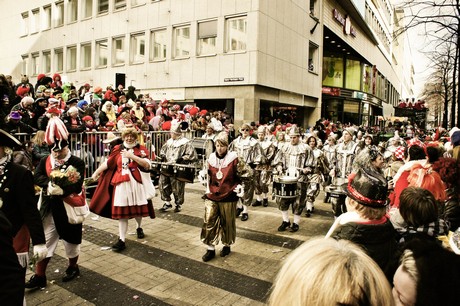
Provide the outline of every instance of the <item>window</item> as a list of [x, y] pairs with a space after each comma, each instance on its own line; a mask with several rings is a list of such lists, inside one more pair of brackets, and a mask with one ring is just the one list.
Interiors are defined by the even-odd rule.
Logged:
[[82, 10], [83, 18], [88, 18], [92, 16], [93, 6], [93, 0], [82, 0]]
[[151, 41], [150, 52], [150, 60], [162, 60], [166, 59], [166, 53], [167, 49], [166, 40], [166, 30], [156, 30], [158, 31], [153, 31], [151, 32], [151, 36], [150, 43]]
[[69, 46], [71, 47], [67, 47], [66, 57], [67, 59], [67, 71], [75, 71], [77, 67], [77, 51], [76, 46]]
[[115, 65], [124, 64], [125, 62], [125, 42], [124, 44], [125, 38], [123, 37], [116, 37], [118, 38], [113, 38], [112, 43], [112, 64]]
[[55, 49], [54, 52], [54, 61], [55, 67], [54, 67], [57, 72], [62, 72], [63, 70], [63, 49], [59, 48], [61, 49]]
[[310, 11], [310, 15], [317, 17], [318, 17], [317, 14], [316, 9], [317, 5], [316, 7], [316, 1], [318, 0], [310, 0], [310, 8], [309, 6]]
[[140, 63], [144, 62], [145, 54], [145, 34], [143, 33], [138, 33], [140, 34], [135, 34], [131, 35], [130, 46], [130, 62], [133, 63]]
[[68, 23], [75, 22], [78, 20], [78, 0], [68, 0]]
[[131, 0], [131, 6], [134, 7], [132, 6], [137, 6], [142, 5], [146, 3], [146, 0]]
[[22, 19], [21, 20], [21, 36], [24, 36], [29, 34], [29, 16], [28, 12], [25, 12], [21, 14]]
[[22, 59], [21, 74], [23, 75], [27, 75], [28, 73], [29, 56], [27, 55], [22, 55]]
[[198, 24], [198, 46], [197, 55], [205, 55], [216, 54], [216, 49], [217, 27], [217, 20], [202, 22]]
[[51, 71], [51, 52], [49, 51], [43, 51], [42, 57], [43, 63], [43, 68], [41, 72], [44, 73], [50, 73]]
[[51, 22], [52, 18], [51, 11], [51, 7], [50, 5], [45, 7], [44, 6], [43, 11], [42, 26], [42, 30], [46, 30], [51, 28]]
[[38, 75], [39, 71], [39, 55], [38, 53], [34, 53], [33, 55], [32, 53], [31, 65], [32, 71], [32, 75]]
[[64, 2], [62, 1], [63, 2], [58, 2], [56, 3], [55, 18], [55, 27], [58, 27], [64, 25]]
[[316, 73], [318, 72], [318, 45], [315, 44], [311, 42], [309, 44], [308, 64], [308, 71]]
[[126, 0], [114, 0], [114, 10], [117, 10], [126, 8]]
[[346, 59], [346, 67], [345, 88], [356, 90], [361, 90], [361, 64], [359, 60]]
[[108, 12], [109, 4], [109, 0], [98, 0], [98, 8], [97, 13], [100, 14], [106, 13]]
[[226, 20], [226, 24], [227, 34], [226, 32], [227, 40], [227, 52], [243, 51], [246, 50], [247, 34], [247, 20], [246, 16], [242, 17], [230, 18]]
[[175, 49], [174, 58], [181, 58], [188, 57], [190, 54], [190, 26], [180, 26], [182, 27], [178, 27], [174, 28], [174, 43]]
[[32, 11], [31, 28], [30, 27], [31, 33], [37, 33], [39, 29], [39, 9], [37, 9]]
[[96, 67], [103, 67], [107, 66], [108, 47], [108, 43], [107, 40], [96, 41]]
[[323, 58], [323, 69], [326, 73], [323, 76], [323, 86], [338, 87], [343, 87], [343, 81], [344, 77], [343, 72], [344, 69], [343, 64], [343, 56], [336, 54], [329, 55], [325, 55]]
[[91, 44], [89, 43], [85, 44], [81, 44], [81, 46], [80, 53], [81, 51], [80, 58], [80, 68], [82, 69], [86, 69], [91, 68]]

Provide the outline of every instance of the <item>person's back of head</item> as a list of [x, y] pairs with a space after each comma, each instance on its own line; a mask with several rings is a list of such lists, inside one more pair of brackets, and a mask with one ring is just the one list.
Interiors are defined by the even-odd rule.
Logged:
[[422, 147], [421, 147], [417, 145], [413, 145], [408, 149], [409, 160], [419, 160], [426, 159], [426, 155], [425, 152]]
[[408, 182], [408, 186], [416, 187], [420, 187], [427, 190], [431, 192], [434, 197], [437, 201], [444, 201], [446, 198], [445, 186], [442, 179], [440, 175], [430, 167], [424, 166], [420, 164], [415, 164], [411, 169], [409, 175], [407, 179]]
[[384, 274], [373, 260], [358, 246], [347, 240], [340, 240], [317, 238], [306, 242], [289, 255], [278, 274], [269, 300], [269, 305], [349, 305], [372, 305], [376, 306], [383, 305], [394, 305], [390, 286]]
[[400, 214], [408, 225], [416, 228], [438, 220], [438, 205], [439, 205], [431, 192], [425, 189], [418, 187], [408, 187], [403, 190], [400, 196], [400, 208], [399, 206]]
[[428, 162], [431, 164], [435, 163], [442, 155], [441, 150], [436, 146], [428, 146], [426, 149], [426, 154], [428, 158]]

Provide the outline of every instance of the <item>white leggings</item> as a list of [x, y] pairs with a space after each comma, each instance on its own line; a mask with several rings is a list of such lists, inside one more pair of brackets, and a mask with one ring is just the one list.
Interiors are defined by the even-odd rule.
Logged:
[[[48, 250], [47, 257], [51, 257], [53, 256], [59, 241], [59, 235], [56, 229], [55, 225], [54, 220], [51, 213], [45, 217], [43, 221], [43, 225], [45, 234], [46, 242], [46, 246]], [[80, 255], [80, 244], [73, 244], [62, 240], [65, 250], [67, 258], [74, 258]]]

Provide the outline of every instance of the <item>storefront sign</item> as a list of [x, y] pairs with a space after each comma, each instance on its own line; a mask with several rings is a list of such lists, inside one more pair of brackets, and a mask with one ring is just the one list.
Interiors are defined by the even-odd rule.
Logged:
[[164, 98], [168, 99], [169, 100], [179, 100], [177, 101], [185, 100], [185, 88], [175, 88], [173, 89], [158, 89], [151, 91], [150, 92], [150, 97], [154, 99], [155, 100], [160, 101]]
[[325, 94], [333, 96], [340, 96], [341, 92], [340, 93], [340, 88], [323, 87], [322, 88], [322, 93]]
[[351, 25], [351, 23], [350, 19], [348, 15], [345, 18], [337, 9], [333, 9], [333, 15], [334, 19], [338, 21], [343, 27], [343, 30], [346, 35], [351, 35], [354, 37], [358, 36], [357, 35], [357, 32], [355, 28]]
[[224, 78], [224, 82], [231, 82], [240, 81], [244, 81], [244, 77], [233, 77], [231, 78]]

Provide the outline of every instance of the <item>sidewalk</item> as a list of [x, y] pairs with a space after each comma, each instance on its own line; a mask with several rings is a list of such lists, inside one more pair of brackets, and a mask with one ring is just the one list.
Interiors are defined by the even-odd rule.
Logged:
[[[144, 218], [142, 226], [146, 235], [145, 239], [136, 239], [134, 219], [129, 222], [127, 249], [121, 253], [111, 252], [110, 247], [118, 239], [118, 222], [91, 214], [84, 224], [83, 242], [79, 261], [81, 276], [77, 279], [67, 283], [62, 283], [61, 278], [67, 266], [67, 262], [63, 246], [59, 244], [56, 254], [51, 261], [47, 271], [48, 285], [44, 290], [26, 291], [27, 305], [263, 305], [268, 297], [270, 288], [283, 260], [292, 250], [311, 237], [325, 234], [333, 221], [330, 204], [322, 203], [323, 193], [316, 201], [315, 212], [310, 219], [302, 216], [299, 232], [294, 233], [277, 231], [277, 227], [281, 224], [281, 217], [274, 200], [269, 200], [269, 207], [249, 207], [249, 221], [243, 222], [237, 219], [237, 238], [230, 255], [224, 258], [218, 256], [206, 264], [200, 259], [207, 249], [200, 241], [203, 210], [202, 196], [204, 189], [199, 183], [186, 185], [186, 201], [180, 213], [168, 212], [163, 214], [157, 210], [163, 205], [158, 195], [154, 201], [157, 217], [153, 219]], [[222, 248], [219, 244], [216, 254]], [[32, 274], [29, 270], [27, 280]]]

